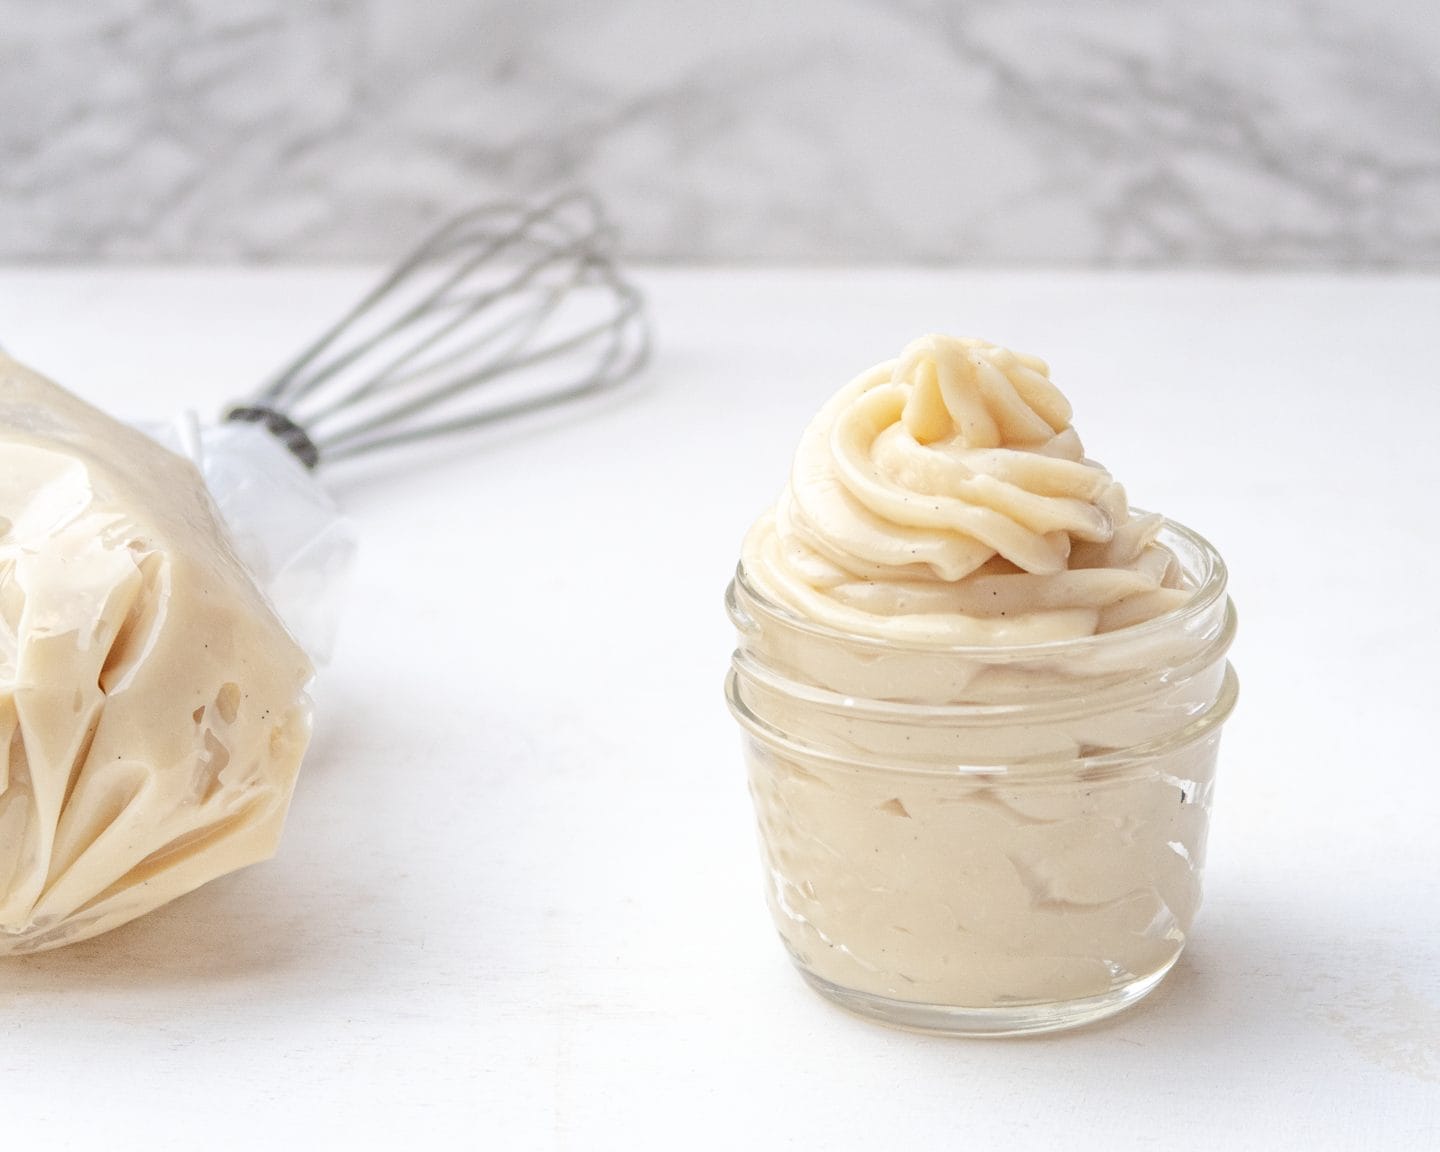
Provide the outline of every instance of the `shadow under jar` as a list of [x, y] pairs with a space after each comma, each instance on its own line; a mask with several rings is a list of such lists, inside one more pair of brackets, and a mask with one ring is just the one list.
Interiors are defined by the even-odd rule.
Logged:
[[1180, 956], [1200, 903], [1202, 870], [1221, 727], [1236, 701], [1237, 680], [1225, 657], [1236, 627], [1222, 560], [1208, 542], [1168, 521], [1157, 538], [1176, 557], [1191, 597], [1179, 609], [1128, 628], [1075, 640], [1010, 647], [935, 647], [846, 634], [809, 621], [760, 594], [741, 567], [727, 592], [727, 607], [739, 635], [726, 690], [731, 709], [743, 728], [772, 916], [799, 971], [820, 992], [853, 1011], [897, 1025], [959, 1035], [1005, 1035], [1075, 1027], [1120, 1011], [1156, 987]]

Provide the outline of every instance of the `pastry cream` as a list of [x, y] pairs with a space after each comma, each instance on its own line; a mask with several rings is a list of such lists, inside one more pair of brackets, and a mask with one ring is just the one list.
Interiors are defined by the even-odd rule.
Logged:
[[277, 618], [232, 549], [194, 466], [0, 354], [0, 955], [38, 950], [84, 939], [128, 921], [226, 872], [272, 855], [310, 730], [310, 663]]
[[[1119, 484], [1085, 455], [1045, 363], [980, 341], [929, 336], [857, 379], [826, 404], [802, 437], [786, 492], [748, 534], [729, 604], [741, 636], [730, 684], [731, 705], [748, 731], [751, 777], [775, 922], [801, 970], [833, 995], [871, 997], [869, 1011], [928, 1026], [933, 1021], [873, 1007], [896, 1002], [970, 1014], [958, 1031], [1046, 1028], [1112, 1011], [1154, 985], [1177, 957], [1197, 908], [1219, 726], [1235, 698], [1224, 655], [1234, 629], [1220, 559], [1197, 537], [1155, 515], [1133, 513]], [[1079, 1005], [1048, 1015], [1043, 1005]]]
[[1130, 515], [1124, 489], [1085, 454], [1070, 420], [1070, 404], [1049, 379], [1045, 362], [976, 340], [929, 336], [911, 343], [900, 357], [862, 375], [825, 405], [802, 437], [788, 487], [773, 513], [761, 519], [744, 546], [745, 568], [758, 587], [816, 621], [856, 634], [954, 644], [1025, 644], [1091, 635], [1150, 618], [1185, 602], [1169, 554], [1153, 543], [1163, 517]]

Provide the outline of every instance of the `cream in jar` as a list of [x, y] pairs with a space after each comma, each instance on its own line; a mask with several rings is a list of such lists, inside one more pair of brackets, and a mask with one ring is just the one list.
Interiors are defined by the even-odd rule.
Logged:
[[1033, 1031], [1079, 1024], [1125, 1007], [1155, 986], [1179, 955], [1197, 908], [1219, 727], [1234, 702], [1235, 680], [1223, 658], [1235, 626], [1219, 555], [1187, 529], [1130, 509], [1123, 488], [1086, 455], [1044, 362], [981, 341], [929, 336], [852, 382], [821, 410], [802, 438], [786, 492], [748, 534], [729, 603], [740, 637], [728, 689], [733, 710], [744, 726], [773, 917], [800, 970], [822, 991], [860, 1011], [902, 1024], [969, 1034]]

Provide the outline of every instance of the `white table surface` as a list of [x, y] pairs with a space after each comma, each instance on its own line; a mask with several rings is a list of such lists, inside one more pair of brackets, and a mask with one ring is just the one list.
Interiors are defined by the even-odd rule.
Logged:
[[[660, 343], [646, 386], [621, 401], [333, 474], [333, 486], [365, 538], [340, 652], [318, 689], [322, 716], [277, 859], [218, 882], [104, 939], [0, 965], [0, 1119], [5, 1137], [46, 1134], [50, 1147], [342, 1147], [345, 1140], [415, 1148], [1387, 1148], [1440, 1148], [1440, 753], [1434, 733], [1440, 676], [1437, 503], [1440, 498], [1440, 280], [885, 272], [646, 273]], [[814, 408], [851, 375], [925, 330], [981, 334], [1049, 358], [1090, 452], [1127, 483], [1132, 500], [1199, 527], [1229, 559], [1242, 628], [1233, 654], [1243, 693], [1223, 742], [1204, 911], [1184, 960], [1148, 1003], [1090, 1031], [1023, 1041], [953, 1041], [892, 1031], [848, 1016], [811, 993], [789, 967], [766, 917], [738, 742], [720, 690], [731, 643], [720, 599], [744, 529], [781, 486], [795, 439]], [[366, 270], [92, 270], [0, 271], [0, 339], [14, 354], [114, 412], [137, 416], [216, 406], [245, 392], [369, 280]]]

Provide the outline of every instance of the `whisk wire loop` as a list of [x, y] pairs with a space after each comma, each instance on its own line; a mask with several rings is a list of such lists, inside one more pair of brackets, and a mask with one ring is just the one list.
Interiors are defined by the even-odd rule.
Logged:
[[509, 203], [480, 206], [452, 219], [418, 246], [349, 311], [230, 416], [284, 429], [302, 430], [307, 466], [464, 430], [546, 408], [627, 381], [644, 366], [650, 347], [643, 297], [614, 262], [614, 234], [593, 196], [573, 191], [536, 207]]

